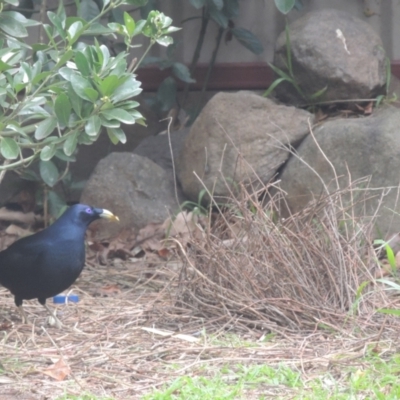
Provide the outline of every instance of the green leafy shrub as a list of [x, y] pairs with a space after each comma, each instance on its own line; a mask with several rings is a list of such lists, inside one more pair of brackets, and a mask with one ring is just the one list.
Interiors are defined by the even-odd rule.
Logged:
[[[151, 11], [145, 20], [135, 21], [127, 12], [123, 12], [123, 23], [113, 22], [104, 25], [99, 22], [102, 18], [122, 5], [143, 6], [147, 0], [130, 0], [104, 1], [103, 7], [88, 13], [87, 0], [78, 6], [78, 16], [67, 16], [61, 1], [57, 12], [48, 11], [47, 16], [51, 24], [44, 23], [42, 28], [47, 38], [41, 43], [27, 45], [24, 40], [29, 34], [29, 29], [40, 24], [28, 19], [16, 11], [0, 11], [0, 170], [23, 170], [39, 159], [38, 175], [33, 171], [24, 175], [30, 179], [41, 180], [51, 188], [64, 177], [67, 170], [60, 172], [60, 165], [73, 161], [77, 146], [93, 144], [105, 131], [113, 144], [126, 143], [126, 136], [120, 124], [144, 124], [144, 120], [137, 108], [140, 104], [133, 99], [141, 92], [141, 84], [134, 73], [141, 61], [132, 67], [127, 66], [128, 52], [135, 37], [140, 34], [149, 38], [150, 42], [143, 54], [143, 58], [155, 43], [168, 47], [173, 41], [170, 34], [179, 29], [171, 26], [172, 20], [159, 11]], [[118, 36], [123, 38], [126, 49], [113, 56], [108, 47], [98, 42], [97, 37]], [[14, 0], [6, 0], [14, 5]]]

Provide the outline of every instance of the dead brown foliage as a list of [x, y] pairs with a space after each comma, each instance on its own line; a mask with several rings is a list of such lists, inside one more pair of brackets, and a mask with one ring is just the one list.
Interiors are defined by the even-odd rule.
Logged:
[[180, 279], [179, 302], [189, 307], [200, 317], [217, 320], [222, 327], [240, 329], [259, 328], [283, 334], [290, 332], [314, 330], [323, 327], [342, 332], [353, 326], [361, 324], [364, 328], [382, 325], [383, 318], [375, 309], [390, 303], [390, 299], [376, 284], [374, 277], [380, 267], [373, 247], [372, 232], [375, 216], [356, 217], [354, 211], [371, 195], [365, 188], [365, 182], [356, 182], [345, 189], [320, 199], [303, 211], [284, 220], [279, 220], [276, 211], [282, 199], [279, 192], [265, 208], [258, 199], [259, 192], [252, 195], [243, 187], [240, 194], [232, 197], [229, 205], [213, 221], [211, 217], [204, 226], [206, 240], [192, 240], [188, 248], [180, 247], [184, 263]]

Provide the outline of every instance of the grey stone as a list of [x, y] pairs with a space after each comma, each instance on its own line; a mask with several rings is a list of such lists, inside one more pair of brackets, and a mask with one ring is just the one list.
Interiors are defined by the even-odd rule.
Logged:
[[[285, 167], [281, 176], [281, 188], [287, 192], [286, 200], [290, 211], [294, 213], [300, 211], [312, 200], [341, 189], [345, 189], [350, 183], [368, 177], [370, 182], [363, 182], [353, 194], [358, 204], [355, 210], [357, 216], [372, 217], [378, 208], [378, 204], [381, 200], [382, 188], [386, 188], [378, 214], [375, 234], [386, 236], [398, 231], [400, 226], [400, 205], [399, 201], [400, 165], [400, 110], [392, 106], [386, 106], [376, 110], [372, 115], [364, 118], [341, 119], [328, 121], [314, 131], [315, 141], [311, 134], [303, 141], [297, 150], [297, 156], [292, 156]], [[316, 141], [321, 148], [322, 152], [317, 147]]]
[[[142, 140], [140, 144], [134, 149], [133, 153], [148, 158], [167, 171], [172, 173], [173, 167], [172, 156], [176, 159], [181, 151], [185, 137], [190, 133], [188, 127], [181, 130], [172, 132], [169, 136], [167, 133], [148, 137]], [[172, 155], [171, 153], [171, 147], [172, 149]]]
[[[327, 9], [309, 13], [290, 24], [290, 45], [294, 78], [307, 98], [308, 97], [326, 87], [326, 92], [317, 100], [369, 99], [374, 97], [378, 94], [383, 92], [386, 78], [385, 55], [381, 39], [367, 23], [345, 12], [334, 10]], [[276, 89], [276, 96], [285, 103], [302, 104], [306, 102], [302, 96], [297, 92], [293, 85], [285, 82], [280, 84]], [[286, 35], [283, 31], [277, 39], [274, 65], [288, 73], [287, 64]]]
[[[288, 147], [297, 143], [305, 137], [309, 131], [308, 120], [313, 121], [313, 115], [303, 110], [276, 104], [271, 100], [262, 97], [250, 92], [243, 91], [236, 93], [218, 93], [210, 100], [192, 126], [189, 134], [186, 138], [178, 159], [177, 168], [178, 177], [184, 192], [191, 200], [197, 201], [204, 184], [216, 198], [230, 196], [230, 191], [235, 189], [237, 182], [257, 186], [260, 182], [264, 184], [271, 180], [280, 166], [286, 161], [289, 155]], [[202, 182], [193, 174], [196, 173]]]
[[120, 217], [120, 224], [100, 223], [95, 230], [98, 238], [111, 237], [124, 228], [131, 228], [140, 229], [150, 223], [157, 223], [162, 222], [173, 212], [178, 209], [174, 188], [170, 181], [167, 172], [148, 158], [126, 152], [112, 153], [99, 162], [85, 187], [81, 198], [81, 202], [108, 209]]

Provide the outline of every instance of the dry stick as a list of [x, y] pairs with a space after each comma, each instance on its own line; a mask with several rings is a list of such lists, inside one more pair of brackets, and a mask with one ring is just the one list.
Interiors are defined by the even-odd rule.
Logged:
[[[65, 365], [68, 365], [64, 357], [60, 348], [53, 339], [47, 331], [42, 325], [41, 328], [45, 333], [47, 335], [51, 342], [56, 348], [57, 349], [60, 356]], [[70, 373], [74, 380], [83, 391], [84, 389], [80, 383], [77, 379], [72, 371], [72, 369], [70, 369]]]
[[[314, 141], [318, 149], [327, 162], [330, 166], [334, 175], [337, 188], [337, 190], [340, 190], [340, 186], [338, 181], [338, 177], [334, 166], [320, 146], [316, 139], [311, 126], [310, 119], [308, 119], [309, 130], [310, 134]], [[340, 267], [341, 274], [345, 273], [344, 279], [340, 279], [340, 283], [347, 282], [348, 277], [346, 271], [346, 262], [343, 256], [343, 252], [341, 250], [339, 253], [340, 263], [341, 269]], [[336, 223], [332, 230], [334, 235], [337, 242], [339, 241], [339, 231], [337, 228], [337, 219], [333, 214], [332, 216], [331, 222], [336, 221]], [[344, 291], [347, 294], [348, 304], [351, 304], [351, 297], [348, 292], [342, 284], [341, 286], [341, 290], [339, 295], [342, 296]], [[339, 200], [341, 208], [343, 210], [342, 198], [340, 195]], [[333, 211], [333, 203], [331, 203], [332, 209]]]
[[177, 186], [177, 181], [175, 165], [175, 161], [174, 156], [171, 139], [171, 133], [170, 129], [173, 122], [173, 118], [171, 117], [167, 117], [169, 118], [165, 118], [165, 120], [169, 120], [168, 125], [167, 133], [168, 137], [169, 148], [171, 156], [172, 166], [173, 175], [174, 187], [175, 198], [178, 205], [179, 205], [179, 200]]
[[382, 333], [386, 323], [388, 316], [389, 315], [385, 315], [385, 318], [383, 322], [377, 337], [377, 342], [373, 350], [373, 351], [378, 352], [378, 347]]
[[[4, 178], [7, 171], [7, 169], [4, 169], [0, 171], [0, 185], [1, 183]], [[7, 159], [7, 160], [4, 161], [3, 166], [7, 166], [10, 162], [11, 161]]]

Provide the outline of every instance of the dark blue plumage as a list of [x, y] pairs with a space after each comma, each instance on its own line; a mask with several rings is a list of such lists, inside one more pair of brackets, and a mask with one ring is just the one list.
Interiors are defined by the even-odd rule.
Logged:
[[[84, 239], [86, 230], [91, 222], [100, 218], [106, 218], [114, 220], [119, 219], [107, 210], [96, 208], [81, 204], [77, 204], [69, 208], [60, 218], [47, 228], [33, 235], [18, 240], [5, 250], [0, 253], [0, 283], [11, 291], [14, 296], [15, 302], [21, 313], [24, 322], [26, 322], [26, 317], [22, 307], [23, 300], [37, 298], [40, 304], [44, 306], [53, 317], [54, 315], [46, 304], [46, 299], [58, 294], [72, 285], [81, 273], [85, 263], [85, 248]], [[61, 326], [60, 322], [56, 319], [57, 326]]]

